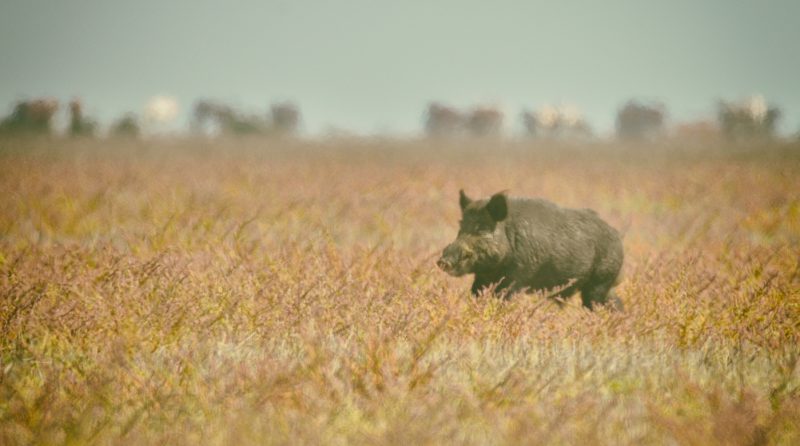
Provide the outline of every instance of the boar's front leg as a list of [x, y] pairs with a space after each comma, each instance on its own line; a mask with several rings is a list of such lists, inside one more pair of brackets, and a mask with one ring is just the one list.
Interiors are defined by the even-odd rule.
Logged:
[[482, 277], [476, 274], [472, 285], [471, 290], [472, 295], [477, 297], [481, 290], [489, 285], [489, 282], [487, 282], [485, 277]]
[[478, 296], [482, 290], [496, 284], [494, 290], [496, 295], [506, 297], [506, 293], [500, 293], [509, 287], [510, 283], [505, 277], [492, 275], [488, 275], [476, 273], [474, 281], [471, 288], [471, 292], [474, 296]]

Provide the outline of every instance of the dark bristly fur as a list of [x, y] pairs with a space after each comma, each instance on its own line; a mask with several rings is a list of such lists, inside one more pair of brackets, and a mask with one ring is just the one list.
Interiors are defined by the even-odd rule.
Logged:
[[609, 304], [616, 309], [622, 309], [622, 303], [612, 289], [618, 282], [623, 261], [623, 249], [619, 233], [600, 218], [594, 211], [587, 209], [579, 210], [562, 208], [544, 199], [508, 198], [504, 192], [495, 194], [488, 200], [472, 200], [461, 190], [460, 195], [462, 218], [457, 239], [445, 248], [437, 264], [444, 271], [455, 276], [475, 274], [471, 292], [477, 296], [484, 288], [494, 285], [496, 294], [507, 297], [515, 291], [559, 289], [551, 298], [566, 298], [580, 291], [583, 305], [591, 309], [594, 304]]

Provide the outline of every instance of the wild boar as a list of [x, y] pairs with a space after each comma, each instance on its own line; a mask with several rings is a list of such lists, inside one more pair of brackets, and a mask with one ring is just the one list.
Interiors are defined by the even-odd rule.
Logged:
[[622, 309], [622, 302], [611, 289], [618, 283], [623, 262], [623, 248], [619, 233], [599, 217], [593, 210], [585, 209], [580, 210], [563, 208], [543, 199], [523, 198], [508, 198], [505, 192], [497, 193], [487, 200], [472, 200], [461, 190], [459, 199], [462, 215], [457, 239], [445, 248], [436, 265], [446, 273], [458, 277], [468, 274], [475, 274], [471, 290], [477, 296], [483, 289], [494, 285], [495, 293], [506, 298], [516, 291], [551, 290], [564, 287], [548, 297], [565, 299], [580, 291], [583, 305], [590, 309], [596, 304], [609, 304], [612, 309]]

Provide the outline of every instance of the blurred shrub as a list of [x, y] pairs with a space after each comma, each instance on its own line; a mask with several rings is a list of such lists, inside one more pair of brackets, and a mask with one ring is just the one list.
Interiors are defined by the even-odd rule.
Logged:
[[58, 109], [59, 105], [57, 100], [50, 98], [40, 98], [42, 99], [26, 100], [17, 102], [14, 107], [12, 113], [0, 121], [0, 134], [42, 134], [49, 135], [52, 131], [52, 125], [53, 117]]
[[82, 102], [78, 99], [74, 99], [69, 103], [70, 121], [68, 131], [70, 136], [77, 137], [77, 136], [92, 137], [95, 135], [97, 128], [97, 122], [93, 120], [86, 118], [83, 113], [83, 107]]
[[431, 102], [424, 113], [424, 125], [427, 136], [437, 138], [445, 137], [470, 136], [477, 137], [500, 136], [503, 130], [504, 114], [498, 107], [483, 105], [477, 106], [470, 110], [465, 112], [453, 107], [437, 102]]
[[208, 100], [201, 100], [196, 103], [193, 114], [192, 127], [195, 132], [228, 135], [264, 134], [268, 132], [270, 127], [267, 120], [258, 116], [247, 115], [224, 103]]
[[585, 120], [581, 111], [576, 107], [567, 105], [563, 106], [545, 105], [535, 112], [524, 110], [521, 114], [521, 119], [527, 135], [531, 137], [537, 137], [561, 139], [565, 139], [584, 138], [592, 135], [591, 128]]
[[127, 138], [138, 138], [141, 133], [141, 127], [138, 120], [135, 115], [129, 113], [120, 118], [112, 124], [110, 132], [111, 136]]
[[221, 102], [210, 100], [201, 100], [196, 103], [193, 114], [192, 129], [195, 133], [229, 135], [289, 135], [297, 133], [301, 118], [299, 107], [292, 103], [278, 103], [271, 106], [269, 116], [262, 116], [244, 113], [230, 105]]
[[467, 118], [457, 109], [437, 102], [432, 102], [428, 106], [424, 116], [425, 128], [426, 134], [430, 137], [450, 137], [463, 134]]
[[502, 131], [504, 115], [502, 111], [495, 107], [487, 106], [478, 106], [471, 111], [467, 117], [466, 122], [466, 126], [470, 134], [475, 137], [501, 136]]
[[773, 138], [775, 135], [776, 125], [781, 115], [781, 111], [777, 107], [769, 106], [763, 96], [757, 95], [742, 101], [736, 102], [720, 101], [718, 107], [718, 118], [720, 126], [724, 135], [731, 139]]
[[616, 123], [617, 136], [622, 139], [649, 139], [657, 137], [663, 134], [666, 113], [665, 108], [662, 103], [655, 103], [647, 104], [632, 100], [627, 103], [618, 111]]
[[292, 135], [297, 133], [301, 118], [301, 114], [298, 106], [289, 102], [274, 104], [271, 107], [271, 118], [273, 130], [277, 133], [283, 135]]

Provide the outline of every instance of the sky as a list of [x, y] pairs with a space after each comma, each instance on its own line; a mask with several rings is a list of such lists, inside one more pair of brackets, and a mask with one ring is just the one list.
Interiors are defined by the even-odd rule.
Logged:
[[175, 96], [181, 105], [181, 125], [187, 122], [193, 102], [202, 97], [230, 102], [248, 111], [265, 113], [271, 102], [290, 100], [301, 106], [304, 130], [313, 135], [337, 129], [361, 133], [412, 134], [421, 130], [425, 105], [435, 100], [461, 107], [489, 104], [502, 107], [511, 126], [517, 125], [519, 111], [549, 104], [575, 104], [600, 133], [611, 131], [617, 108], [630, 98], [664, 101], [672, 123], [714, 117], [716, 101], [761, 94], [784, 111], [782, 131], [800, 131], [800, 0], [593, 1], [349, 0], [330, 1], [206, 0], [73, 0], [69, 1], [1, 0], [0, 5], [0, 110], [9, 111], [16, 100], [41, 96], [82, 99], [89, 114], [106, 123], [128, 111], [140, 112], [149, 98], [158, 94]]

